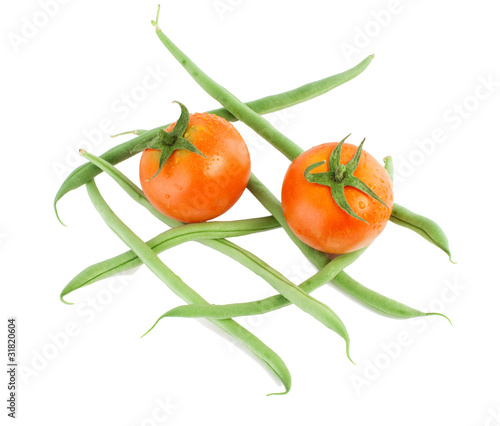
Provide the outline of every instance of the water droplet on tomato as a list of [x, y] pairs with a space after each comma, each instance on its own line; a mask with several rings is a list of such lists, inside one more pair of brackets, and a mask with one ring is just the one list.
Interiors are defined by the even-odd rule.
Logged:
[[360, 209], [364, 209], [366, 206], [364, 202], [363, 201], [359, 201], [358, 205]]

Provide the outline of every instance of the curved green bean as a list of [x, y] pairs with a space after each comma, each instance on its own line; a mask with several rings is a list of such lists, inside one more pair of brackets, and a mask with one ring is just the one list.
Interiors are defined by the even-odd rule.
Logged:
[[430, 219], [415, 213], [400, 205], [394, 204], [392, 213], [390, 219], [390, 221], [398, 225], [409, 229], [415, 232], [445, 252], [448, 256], [450, 261], [454, 263], [452, 259], [448, 240], [442, 228], [435, 222]]
[[[100, 194], [93, 180], [86, 184], [89, 196], [96, 209], [107, 224], [122, 240], [126, 244], [134, 251], [144, 264], [176, 294], [188, 303], [202, 304], [209, 304], [203, 298], [186, 284], [161, 261], [151, 248], [127, 227], [109, 207]], [[241, 342], [268, 366], [273, 373], [279, 378], [285, 387], [285, 395], [291, 388], [291, 374], [281, 358], [258, 338], [233, 320], [229, 319], [222, 320], [209, 320], [232, 337]]]
[[415, 317], [436, 315], [444, 318], [451, 323], [450, 319], [444, 314], [433, 312], [426, 313], [410, 307], [380, 294], [372, 290], [367, 291], [368, 289], [346, 274], [341, 278], [343, 279], [334, 283], [337, 287], [357, 300], [363, 301], [363, 303], [381, 314], [402, 319], [407, 319]]
[[[445, 252], [448, 256], [450, 261], [454, 263], [451, 258], [448, 240], [442, 228], [436, 223], [430, 219], [412, 212], [404, 207], [394, 203], [392, 213], [390, 219], [390, 221], [400, 226], [405, 227], [415, 232]], [[384, 165], [392, 181], [393, 179], [393, 162], [392, 157], [389, 156], [384, 159]]]
[[[230, 221], [217, 221], [205, 223], [197, 223], [176, 227], [160, 234], [147, 242], [148, 246], [157, 254], [163, 251], [188, 241], [201, 241], [205, 239], [210, 239], [241, 236], [271, 230], [280, 226], [272, 216], [260, 218]], [[72, 304], [65, 301], [64, 297], [76, 290], [116, 274], [141, 265], [141, 261], [132, 250], [112, 258], [87, 267], [69, 282], [62, 291], [60, 297], [61, 301], [67, 304]]]
[[[335, 332], [345, 340], [346, 344], [346, 352], [349, 359], [351, 359], [349, 353], [350, 340], [346, 329], [343, 323], [337, 315], [326, 305], [314, 298], [294, 284], [277, 271], [272, 268], [252, 253], [237, 246], [233, 243], [225, 240], [223, 243], [226, 248], [237, 248], [232, 257], [267, 281], [270, 285], [292, 303], [330, 329]], [[129, 180], [114, 167], [102, 159], [82, 150], [80, 154], [107, 173], [123, 186]], [[138, 188], [132, 192], [136, 199], [141, 198], [141, 204], [145, 206], [151, 211], [156, 210], [145, 198], [138, 193]], [[133, 187], [128, 183], [128, 191]], [[202, 224], [198, 224], [198, 227], [203, 229]], [[148, 246], [149, 250], [154, 253], [152, 249]]]
[[[456, 263], [451, 258], [450, 247], [445, 233], [437, 223], [427, 217], [419, 215], [398, 204], [393, 204], [392, 213], [389, 220], [397, 225], [410, 229], [420, 235], [445, 252], [452, 263]], [[391, 157], [384, 157], [384, 166], [391, 179], [394, 180], [394, 165]]]
[[[321, 95], [349, 81], [364, 71], [373, 59], [373, 55], [370, 55], [354, 67], [344, 72], [327, 77], [279, 94], [269, 96], [246, 103], [249, 108], [259, 114], [271, 113], [309, 100]], [[101, 173], [100, 169], [89, 162], [75, 169], [65, 180], [56, 194], [54, 201], [54, 209], [59, 220], [57, 209], [57, 202], [67, 193], [83, 185]], [[148, 131], [141, 130], [141, 134], [131, 140], [116, 146], [104, 153], [101, 157], [112, 164], [117, 164], [133, 156], [131, 152], [135, 146], [154, 137], [159, 129], [164, 129], [170, 125], [166, 124]], [[221, 116], [232, 123], [238, 119], [224, 108], [219, 108], [207, 112]]]

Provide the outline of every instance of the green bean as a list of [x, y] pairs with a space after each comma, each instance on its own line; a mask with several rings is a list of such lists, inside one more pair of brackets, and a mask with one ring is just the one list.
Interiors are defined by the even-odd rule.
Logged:
[[[451, 254], [447, 237], [439, 225], [430, 219], [412, 212], [404, 207], [394, 203], [392, 213], [390, 219], [390, 221], [400, 226], [405, 227], [415, 232], [445, 252], [448, 256], [450, 261], [454, 263], [451, 258]], [[385, 167], [392, 181], [393, 179], [393, 162], [391, 157], [383, 158]]]
[[[247, 106], [259, 114], [271, 113], [317, 97], [347, 82], [363, 72], [368, 66], [373, 58], [372, 54], [352, 68], [344, 72], [330, 76], [314, 82], [309, 83], [289, 91], [248, 102]], [[54, 209], [59, 220], [56, 204], [67, 193], [78, 188], [101, 173], [101, 170], [91, 163], [87, 163], [75, 169], [65, 180], [56, 194], [54, 201]], [[105, 152], [101, 157], [112, 164], [117, 164], [133, 156], [132, 149], [140, 143], [151, 139], [156, 135], [158, 130], [167, 128], [170, 124], [166, 124], [147, 131], [142, 130], [140, 135]], [[238, 119], [223, 107], [209, 111], [209, 113], [215, 114], [232, 122]]]
[[448, 256], [450, 261], [454, 263], [452, 259], [448, 240], [442, 228], [436, 223], [430, 219], [418, 214], [414, 213], [402, 206], [394, 204], [392, 213], [390, 219], [390, 221], [398, 225], [409, 229], [415, 232], [445, 252]]
[[[274, 229], [280, 226], [273, 216], [260, 218], [230, 221], [216, 221], [205, 223], [195, 223], [177, 227], [162, 233], [147, 242], [148, 246], [157, 254], [163, 251], [188, 241], [200, 241], [207, 239], [242, 236]], [[72, 304], [65, 301], [64, 297], [76, 290], [101, 280], [141, 265], [142, 263], [133, 251], [129, 251], [105, 261], [89, 266], [71, 280], [62, 291], [60, 297], [61, 301], [67, 304]]]
[[[341, 336], [346, 341], [346, 352], [350, 360], [349, 350], [350, 340], [346, 328], [338, 316], [326, 305], [311, 296], [298, 287], [277, 271], [272, 268], [252, 253], [243, 249], [228, 241], [224, 241], [225, 250], [237, 248], [232, 257], [245, 266], [263, 278], [276, 290], [292, 303], [327, 327]], [[117, 181], [119, 180], [123, 183], [127, 182], [126, 176], [122, 175], [110, 164], [100, 158], [81, 150], [81, 154], [87, 159], [107, 173]], [[133, 192], [138, 199], [138, 191], [133, 191]], [[145, 207], [147, 201], [140, 201]], [[148, 249], [153, 253], [152, 249], [148, 245]], [[150, 209], [156, 210], [150, 205]], [[129, 182], [129, 190], [130, 191], [131, 186]]]
[[[120, 238], [126, 244], [134, 251], [144, 264], [176, 294], [188, 303], [202, 304], [209, 304], [203, 298], [186, 284], [162, 262], [149, 246], [128, 228], [108, 206], [100, 194], [93, 179], [87, 185], [87, 190], [93, 204], [106, 223]], [[222, 320], [209, 320], [235, 339], [241, 342], [268, 366], [271, 371], [280, 379], [285, 387], [285, 395], [291, 388], [291, 378], [289, 370], [279, 356], [254, 335], [233, 320], [229, 319]]]
[[[435, 315], [443, 317], [451, 323], [450, 319], [446, 315], [435, 312], [430, 312], [426, 313], [410, 307], [380, 294], [363, 286], [347, 274], [343, 274], [341, 279], [335, 282], [334, 283], [337, 287], [355, 299], [363, 303], [375, 311], [381, 314], [396, 318], [406, 319], [423, 316], [431, 316]], [[341, 274], [336, 276], [338, 279]]]

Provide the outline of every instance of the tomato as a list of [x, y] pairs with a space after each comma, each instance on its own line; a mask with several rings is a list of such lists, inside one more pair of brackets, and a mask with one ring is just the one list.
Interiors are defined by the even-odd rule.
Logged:
[[[247, 146], [239, 133], [233, 125], [221, 117], [206, 113], [189, 114], [189, 121], [183, 137], [197, 148], [203, 155], [183, 149], [177, 149], [170, 156], [159, 173], [154, 176], [158, 172], [161, 151], [157, 149], [147, 149], [143, 151], [140, 163], [140, 182], [146, 197], [156, 209], [171, 218], [187, 223], [208, 221], [222, 214], [235, 204], [246, 188], [250, 175], [250, 158]], [[174, 127], [175, 123], [164, 131], [169, 133]]]
[[[292, 231], [301, 241], [318, 250], [328, 253], [338, 254], [351, 252], [367, 246], [382, 232], [392, 212], [393, 198], [392, 182], [385, 168], [365, 151], [361, 151], [359, 162], [352, 175], [365, 183], [386, 205], [356, 188], [346, 185], [343, 191], [345, 199], [354, 213], [364, 220], [355, 218], [340, 207], [332, 196], [332, 189], [327, 185], [309, 182], [304, 175], [307, 168], [317, 162], [326, 162], [310, 170], [311, 174], [329, 171], [329, 159], [338, 143], [327, 143], [312, 148], [298, 156], [291, 164], [285, 176], [282, 189], [282, 202], [285, 218]], [[342, 144], [340, 152], [340, 165], [346, 165], [355, 154], [357, 147], [350, 144]]]

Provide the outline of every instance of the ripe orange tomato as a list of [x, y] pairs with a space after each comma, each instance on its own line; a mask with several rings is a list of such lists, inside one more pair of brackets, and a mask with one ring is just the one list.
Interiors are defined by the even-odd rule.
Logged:
[[[353, 174], [371, 188], [385, 204], [385, 205], [354, 187], [346, 186], [344, 190], [345, 198], [352, 210], [366, 222], [352, 216], [345, 211], [333, 200], [331, 187], [325, 185], [309, 182], [304, 175], [307, 168], [317, 162], [327, 161], [310, 172], [317, 173], [329, 171], [329, 158], [337, 143], [327, 143], [312, 148], [298, 156], [291, 164], [285, 176], [282, 189], [282, 202], [285, 218], [292, 231], [301, 241], [318, 250], [328, 253], [338, 254], [351, 252], [367, 246], [382, 232], [392, 212], [393, 198], [392, 182], [386, 170], [367, 151], [362, 151], [359, 163]], [[347, 164], [358, 148], [350, 144], [343, 144], [340, 153], [340, 164]]]
[[[171, 218], [187, 223], [208, 221], [222, 214], [235, 204], [246, 188], [250, 175], [250, 158], [247, 146], [236, 128], [226, 120], [213, 114], [203, 113], [197, 113], [189, 115], [189, 122], [183, 137], [196, 147], [205, 156], [183, 149], [178, 149], [173, 152], [159, 173], [153, 178], [159, 167], [160, 149], [145, 149], [140, 162], [140, 182], [146, 197], [156, 209]], [[164, 131], [169, 132], [174, 128], [175, 123]]]

